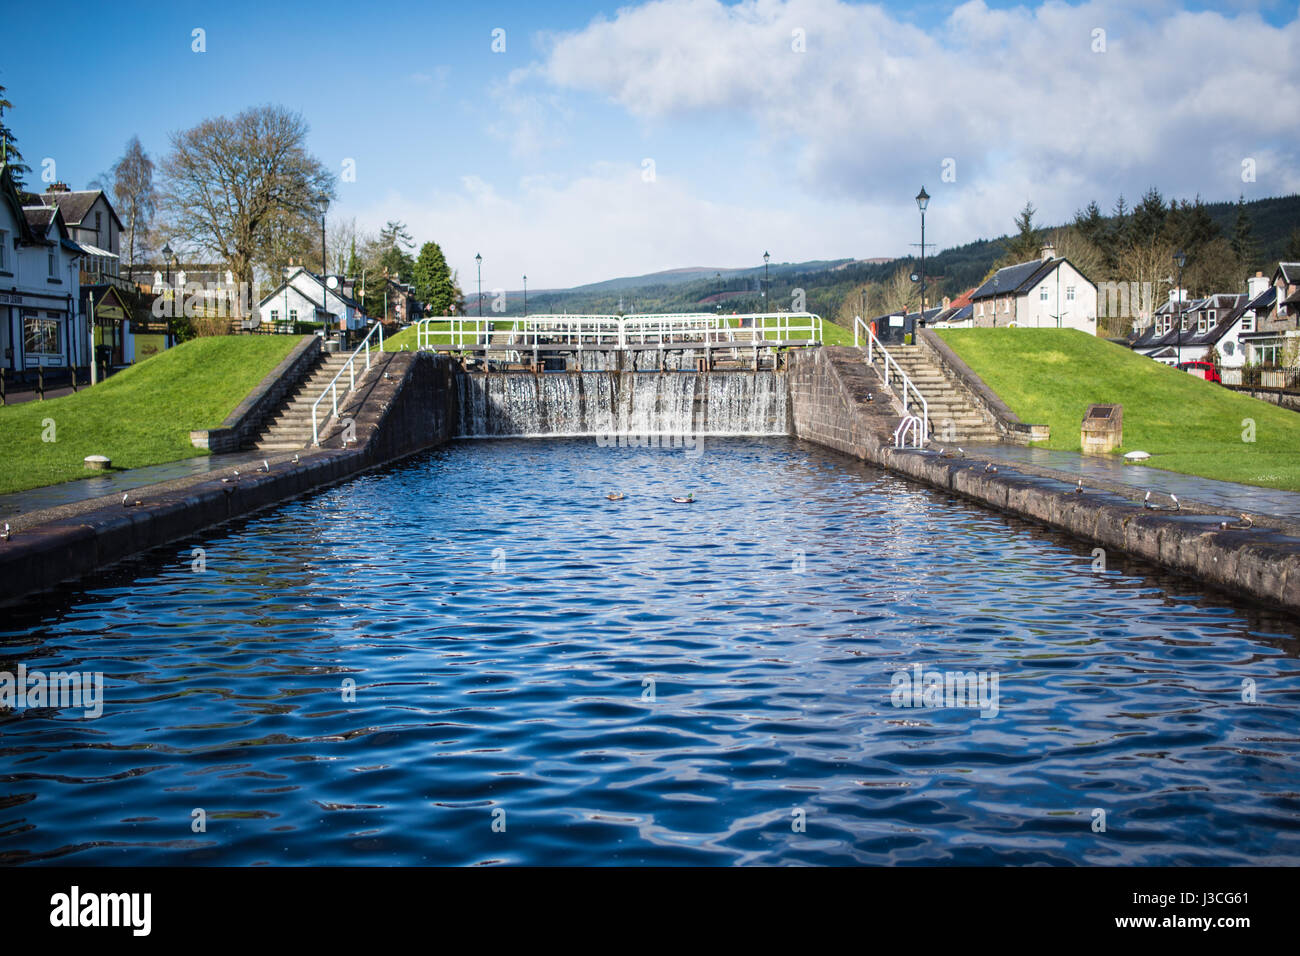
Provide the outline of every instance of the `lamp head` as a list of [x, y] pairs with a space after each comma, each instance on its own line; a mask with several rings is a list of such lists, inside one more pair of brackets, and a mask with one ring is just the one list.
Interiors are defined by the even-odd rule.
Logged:
[[923, 186], [915, 198], [919, 209], [922, 213], [926, 210], [930, 198]]

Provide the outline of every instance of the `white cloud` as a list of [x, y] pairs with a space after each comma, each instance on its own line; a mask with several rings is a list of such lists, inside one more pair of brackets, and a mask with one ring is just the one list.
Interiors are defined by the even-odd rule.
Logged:
[[[792, 170], [804, 188], [823, 194], [872, 199], [899, 194], [900, 184], [933, 178], [943, 157], [956, 157], [967, 185], [979, 190], [1034, 192], [1041, 208], [1060, 214], [1083, 195], [1110, 196], [1118, 169], [1169, 189], [1225, 194], [1238, 188], [1213, 153], [1226, 145], [1244, 152], [1269, 147], [1285, 156], [1263, 189], [1276, 194], [1300, 187], [1296, 159], [1300, 117], [1270, 107], [1300, 95], [1300, 65], [1291, 53], [1300, 41], [1300, 26], [1272, 27], [1253, 14], [1190, 13], [1166, 8], [1153, 13], [1110, 2], [991, 10], [980, 0], [964, 3], [930, 34], [875, 6], [853, 6], [834, 0], [748, 0], [730, 7], [711, 0], [655, 0], [554, 39], [538, 72], [551, 87], [605, 95], [635, 116], [658, 120], [702, 110], [743, 111], [752, 117], [765, 142], [795, 143]], [[791, 51], [793, 29], [807, 31], [807, 53]], [[1093, 52], [1093, 29], [1106, 29], [1106, 52]], [[1072, 194], [1059, 203], [1049, 198], [1073, 183]]]
[[[937, 24], [925, 29], [882, 8], [827, 0], [746, 0], [729, 6], [712, 0], [654, 0], [595, 20], [581, 30], [538, 37], [541, 59], [514, 72], [493, 91], [501, 111], [488, 130], [509, 143], [514, 157], [533, 157], [577, 134], [583, 102], [609, 102], [643, 124], [649, 138], [666, 136], [657, 183], [645, 184], [621, 147], [593, 134], [577, 152], [591, 164], [562, 176], [473, 179], [427, 200], [397, 195], [360, 217], [365, 222], [402, 217], [421, 235], [463, 238], [478, 249], [456, 249], [465, 289], [473, 283], [473, 252], [482, 251], [493, 284], [515, 287], [526, 270], [539, 289], [686, 265], [724, 266], [754, 263], [767, 245], [780, 260], [906, 254], [916, 239], [917, 212], [910, 198], [923, 183], [933, 196], [927, 238], [942, 247], [1009, 231], [1013, 215], [1031, 198], [1045, 223], [1062, 221], [1094, 197], [1106, 209], [1121, 190], [1131, 199], [1153, 183], [1168, 195], [1263, 196], [1300, 191], [1300, 117], [1285, 105], [1300, 101], [1300, 19], [1276, 28], [1252, 13], [1185, 12], [1166, 3], [1142, 8], [1110, 1], [990, 10], [982, 0], [963, 3]], [[737, 156], [724, 185], [688, 164], [680, 140], [713, 116], [727, 119], [727, 152]], [[1258, 160], [1258, 182], [1241, 183], [1241, 159]], [[945, 158], [956, 160], [957, 182], [940, 181]], [[1094, 52], [1094, 29], [1106, 30], [1106, 52]], [[794, 30], [805, 31], [806, 53], [791, 49]]]

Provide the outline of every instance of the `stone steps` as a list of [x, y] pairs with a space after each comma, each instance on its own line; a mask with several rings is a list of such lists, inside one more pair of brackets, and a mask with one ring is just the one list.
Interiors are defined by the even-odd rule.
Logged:
[[[305, 447], [312, 439], [312, 407], [324, 390], [346, 365], [350, 354], [326, 353], [319, 363], [287, 397], [274, 414], [270, 416], [254, 443], [256, 449], [262, 451], [286, 451]], [[318, 408], [318, 425], [323, 426], [333, 412], [333, 402], [327, 397]], [[345, 376], [340, 380], [339, 401], [343, 400], [349, 388], [349, 379]]]
[[[931, 431], [931, 441], [940, 444], [971, 443], [993, 443], [1000, 440], [996, 429], [960, 386], [949, 379], [942, 367], [933, 361], [928, 350], [922, 345], [890, 347], [888, 352], [926, 401]], [[919, 405], [913, 401], [908, 401], [909, 411], [919, 411]]]

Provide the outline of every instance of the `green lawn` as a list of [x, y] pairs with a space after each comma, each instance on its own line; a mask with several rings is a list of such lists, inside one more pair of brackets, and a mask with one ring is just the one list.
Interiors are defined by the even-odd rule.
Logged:
[[[1024, 422], [1051, 426], [1051, 437], [1045, 447], [1079, 451], [1081, 421], [1089, 403], [1122, 403], [1124, 444], [1118, 454], [1140, 449], [1153, 455], [1146, 464], [1167, 470], [1268, 487], [1300, 491], [1300, 414], [1248, 397], [1155, 362], [1125, 348], [1078, 331], [1049, 329], [964, 329], [937, 332]], [[1254, 442], [1242, 440], [1250, 419], [1254, 422]]]
[[244, 398], [300, 342], [297, 335], [207, 337], [188, 342], [144, 360], [91, 388], [53, 400], [0, 407], [0, 494], [90, 476], [82, 461], [90, 453], [111, 457], [114, 469], [145, 466], [205, 454], [190, 444], [189, 431], [217, 427]]

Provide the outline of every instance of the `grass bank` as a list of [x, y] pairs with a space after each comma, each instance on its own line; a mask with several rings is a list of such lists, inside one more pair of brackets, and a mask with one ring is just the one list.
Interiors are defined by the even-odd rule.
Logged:
[[218, 427], [249, 392], [288, 355], [299, 339], [296, 335], [220, 336], [197, 339], [147, 358], [91, 388], [53, 400], [0, 407], [0, 494], [90, 476], [82, 461], [86, 455], [101, 454], [110, 457], [115, 469], [139, 467], [205, 454], [190, 444], [189, 431]]
[[1080, 424], [1089, 403], [1122, 403], [1124, 443], [1118, 454], [1140, 449], [1153, 455], [1148, 465], [1177, 472], [1267, 487], [1300, 491], [1300, 414], [1239, 394], [1161, 364], [1108, 341], [1073, 330], [1039, 329], [964, 329], [937, 332], [1024, 422], [1051, 426], [1051, 438], [1046, 447], [1076, 451], [1080, 450]]

